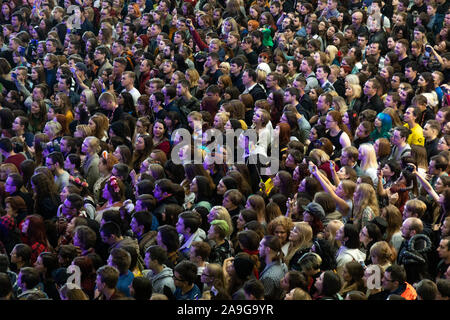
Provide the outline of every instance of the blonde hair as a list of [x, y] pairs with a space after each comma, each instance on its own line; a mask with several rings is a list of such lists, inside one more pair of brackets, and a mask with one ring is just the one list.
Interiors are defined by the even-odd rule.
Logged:
[[230, 116], [228, 112], [218, 112], [215, 116], [219, 117], [221, 119], [223, 127], [226, 123], [227, 123], [230, 118]]
[[345, 77], [345, 83], [348, 84], [360, 85], [359, 77], [356, 75], [354, 74], [350, 74]]
[[313, 232], [312, 228], [309, 224], [309, 223], [302, 221], [303, 222], [298, 222], [294, 224], [294, 228], [298, 228], [299, 230], [300, 238], [297, 243], [290, 243], [287, 255], [285, 257], [284, 261], [288, 266], [290, 261], [295, 254], [299, 249], [311, 247], [312, 246]]
[[45, 127], [50, 131], [54, 137], [60, 133], [62, 132], [62, 127], [60, 123], [56, 121], [51, 121], [53, 120], [49, 121], [45, 124]]
[[368, 143], [364, 143], [362, 144], [361, 144], [358, 150], [358, 152], [364, 157], [361, 161], [360, 168], [364, 171], [371, 168], [378, 168], [378, 164], [376, 156], [376, 153], [373, 145]]
[[330, 233], [330, 235], [329, 239], [327, 239], [328, 241], [333, 242], [337, 240], [335, 240], [336, 232], [345, 224], [340, 220], [330, 220], [326, 227]]
[[368, 207], [368, 208], [372, 209], [373, 213], [377, 216], [379, 215], [379, 207], [378, 202], [377, 195], [373, 187], [369, 184], [365, 183], [362, 183], [357, 186], [355, 193], [360, 193], [359, 199], [354, 201], [353, 212], [354, 219], [357, 225], [361, 226], [362, 214], [364, 210]]
[[82, 134], [82, 138], [85, 138], [92, 135], [93, 133], [93, 132], [90, 126], [85, 124], [81, 124], [76, 126], [76, 130], [74, 131], [78, 131]]
[[318, 160], [321, 164], [326, 162], [330, 160], [330, 156], [324, 151], [320, 149], [312, 149], [309, 155], [311, 157], [313, 157]]
[[309, 293], [298, 287], [293, 289], [293, 300], [312, 300], [312, 299]]
[[198, 121], [202, 121], [203, 119], [203, 117], [201, 113], [197, 111], [192, 111], [188, 114], [188, 118], [189, 117], [193, 119]]
[[230, 72], [230, 63], [226, 62], [221, 62], [219, 66], [220, 67], [222, 67], [226, 70], [222, 71], [224, 75], [228, 75]]
[[360, 85], [358, 84], [348, 83], [347, 86], [349, 86], [352, 90], [352, 95], [347, 99], [352, 100], [358, 98], [360, 98], [362, 93], [362, 89]]
[[221, 206], [213, 206], [210, 211], [213, 211], [214, 209], [215, 215], [215, 219], [213, 220], [222, 220], [226, 221], [229, 227], [229, 231], [227, 234], [227, 236], [231, 235], [233, 231], [233, 225], [231, 217], [228, 211], [225, 207]]
[[335, 58], [337, 53], [338, 53], [338, 48], [333, 45], [328, 45], [325, 50], [325, 52], [328, 56], [330, 64], [331, 63], [333, 62]]
[[84, 89], [81, 93], [85, 95], [86, 99], [86, 107], [89, 109], [87, 110], [92, 110], [96, 105], [96, 99], [94, 93], [91, 89]]
[[348, 109], [347, 102], [346, 104], [345, 98], [344, 98], [340, 96], [336, 96], [332, 98], [332, 103], [335, 104], [334, 108], [335, 110], [340, 112], [342, 116], [343, 115], [344, 115]]
[[97, 137], [93, 136], [89, 136], [85, 138], [85, 141], [87, 141], [92, 149], [94, 150], [94, 152], [98, 154], [100, 151], [101, 150], [100, 141]]
[[256, 71], [257, 75], [257, 81], [255, 82], [260, 83], [265, 81], [267, 76], [267, 72], [265, 70], [261, 69], [257, 69]]
[[200, 77], [200, 76], [197, 70], [195, 69], [187, 69], [186, 72], [189, 78], [190, 86], [192, 88], [197, 86], [198, 85], [198, 81]]

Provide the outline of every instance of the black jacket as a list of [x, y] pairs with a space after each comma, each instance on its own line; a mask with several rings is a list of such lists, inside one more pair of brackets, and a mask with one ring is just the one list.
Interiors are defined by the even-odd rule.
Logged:
[[248, 92], [252, 95], [252, 96], [255, 102], [258, 100], [262, 99], [263, 100], [267, 99], [267, 97], [266, 93], [261, 85], [257, 84]]
[[424, 145], [426, 149], [427, 155], [427, 160], [430, 161], [430, 158], [433, 156], [438, 154], [439, 152], [439, 150], [437, 148], [439, 140], [439, 138], [437, 138], [431, 141], [425, 141], [425, 143]]
[[377, 114], [382, 112], [384, 108], [384, 105], [381, 99], [378, 95], [376, 95], [371, 98], [369, 100], [369, 98], [363, 102], [360, 108], [360, 110], [356, 110], [355, 108], [355, 111], [359, 113], [365, 110], [369, 109], [373, 110], [377, 112]]

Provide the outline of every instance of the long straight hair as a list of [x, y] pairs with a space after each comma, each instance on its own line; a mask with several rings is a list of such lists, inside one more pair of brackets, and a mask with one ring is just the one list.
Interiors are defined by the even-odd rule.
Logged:
[[360, 154], [364, 156], [363, 157], [361, 161], [361, 169], [364, 171], [371, 168], [378, 168], [378, 165], [375, 150], [372, 144], [366, 143], [364, 143], [360, 145], [359, 150]]

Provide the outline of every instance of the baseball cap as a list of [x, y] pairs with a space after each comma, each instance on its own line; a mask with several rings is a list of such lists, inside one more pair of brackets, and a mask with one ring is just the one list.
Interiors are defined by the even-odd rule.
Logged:
[[75, 67], [82, 71], [87, 72], [87, 68], [86, 65], [82, 62], [77, 62], [75, 65]]
[[325, 213], [324, 210], [321, 205], [315, 202], [312, 202], [305, 206], [302, 206], [303, 209], [308, 212], [315, 217], [322, 221], [325, 217]]

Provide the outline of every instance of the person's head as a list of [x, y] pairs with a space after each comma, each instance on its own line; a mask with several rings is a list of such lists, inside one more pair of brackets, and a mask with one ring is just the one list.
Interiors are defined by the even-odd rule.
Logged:
[[422, 233], [423, 229], [423, 222], [418, 218], [414, 217], [410, 217], [404, 220], [400, 230], [404, 239], [408, 240], [412, 238], [414, 235]]
[[173, 226], [167, 225], [163, 225], [158, 228], [158, 232], [156, 240], [158, 245], [165, 249], [168, 253], [174, 252], [175, 251], [179, 248], [180, 244], [179, 235], [176, 228]]
[[183, 260], [175, 266], [174, 271], [174, 275], [173, 277], [175, 286], [181, 288], [188, 287], [193, 285], [197, 278], [197, 266], [192, 262], [188, 260]]
[[373, 244], [370, 248], [370, 255], [372, 262], [372, 263], [380, 265], [385, 265], [388, 263], [392, 263], [395, 259], [396, 255], [394, 250], [391, 247], [386, 241], [378, 241]]
[[438, 121], [434, 120], [428, 120], [425, 124], [424, 128], [423, 129], [423, 133], [424, 137], [427, 141], [431, 141], [435, 139], [439, 134], [441, 130], [441, 126]]
[[100, 233], [103, 244], [104, 243], [110, 246], [114, 244], [119, 241], [119, 240], [122, 236], [121, 230], [119, 225], [118, 225], [114, 222], [107, 222], [101, 226], [100, 229]]
[[153, 215], [148, 211], [138, 211], [133, 214], [133, 215], [132, 219], [130, 223], [130, 226], [133, 232], [138, 235], [142, 235], [150, 231], [152, 226]]
[[146, 267], [152, 270], [155, 270], [166, 262], [167, 258], [167, 251], [162, 247], [158, 245], [152, 245], [146, 250], [144, 259], [144, 263]]
[[[110, 203], [121, 201], [123, 200], [125, 192], [125, 188], [124, 184], [121, 179], [113, 175], [106, 182], [102, 191], [102, 197], [108, 201], [112, 202]], [[114, 171], [114, 166], [113, 169]]]
[[396, 146], [401, 147], [405, 145], [411, 131], [407, 128], [402, 126], [395, 128], [391, 138], [391, 143]]
[[26, 266], [31, 266], [31, 260], [32, 250], [30, 246], [24, 243], [19, 243], [14, 246], [10, 253], [11, 259], [11, 263], [15, 264], [19, 267]]
[[341, 227], [336, 233], [335, 239], [341, 241], [347, 248], [351, 248], [355, 249], [360, 247], [359, 232], [357, 227], [353, 224], [346, 223], [345, 225], [341, 226]]
[[406, 202], [404, 207], [403, 214], [403, 220], [405, 220], [410, 217], [415, 217], [421, 219], [423, 216], [427, 208], [426, 204], [422, 201], [418, 199], [411, 199]]
[[436, 284], [436, 283], [431, 280], [427, 279], [422, 279], [420, 282], [415, 285], [415, 287], [417, 294], [417, 300], [436, 300], [436, 298], [438, 294], [438, 288]]
[[131, 257], [130, 253], [126, 250], [121, 248], [113, 248], [111, 251], [109, 256], [107, 260], [108, 265], [114, 267], [118, 270], [121, 275], [123, 275], [127, 273], [131, 263]]
[[239, 190], [235, 189], [230, 189], [225, 192], [222, 205], [224, 207], [228, 210], [232, 210], [238, 207], [243, 203], [244, 197], [242, 193]]
[[191, 245], [189, 252], [189, 260], [197, 264], [197, 265], [201, 265], [206, 261], [207, 261], [211, 253], [211, 247], [207, 242], [199, 241], [193, 241]]
[[311, 244], [313, 236], [313, 231], [311, 227], [307, 222], [303, 221], [301, 222], [296, 222], [290, 232], [289, 237], [289, 241], [290, 241], [294, 244], [301, 247], [307, 247]]
[[[436, 282], [437, 287], [438, 291], [436, 298], [436, 300], [449, 300], [450, 296], [450, 280], [448, 276], [447, 275], [446, 279], [438, 279]], [[450, 272], [449, 268], [448, 267], [446, 273], [449, 274]]]
[[135, 277], [132, 282], [132, 283], [130, 287], [130, 292], [133, 297], [137, 300], [149, 300], [151, 297], [153, 292], [153, 288], [151, 280], [145, 277]]
[[107, 290], [115, 289], [119, 279], [120, 274], [117, 268], [113, 267], [109, 265], [104, 265], [97, 270], [97, 274], [96, 283], [97, 288], [100, 292], [104, 292], [105, 288]]
[[3, 300], [10, 300], [13, 295], [13, 289], [10, 278], [9, 277], [5, 272], [1, 272], [0, 275], [0, 299]]
[[283, 254], [281, 250], [281, 243], [280, 239], [276, 236], [267, 235], [260, 242], [258, 250], [259, 250], [259, 256], [264, 259], [268, 259], [270, 261], [277, 261], [282, 259], [283, 255]]
[[390, 266], [385, 270], [384, 275], [382, 279], [382, 285], [383, 289], [389, 292], [393, 292], [394, 291], [401, 285], [405, 283], [406, 279], [406, 273], [405, 269], [403, 265], [399, 265], [395, 264]]
[[316, 281], [314, 285], [318, 292], [321, 296], [329, 297], [333, 297], [341, 290], [342, 284], [341, 280], [338, 274], [333, 272], [334, 271], [324, 271], [326, 272], [322, 272], [320, 276]]
[[208, 239], [213, 240], [217, 242], [223, 241], [225, 238], [230, 232], [228, 224], [225, 220], [216, 220], [218, 219], [214, 220], [209, 224], [211, 224], [210, 228], [208, 232]]
[[351, 166], [352, 166], [358, 161], [358, 157], [359, 153], [358, 154], [358, 149], [353, 146], [350, 146], [343, 148], [341, 154], [341, 165], [346, 166], [346, 165]]
[[250, 279], [244, 283], [243, 289], [247, 300], [264, 300], [264, 293], [265, 291], [263, 283], [259, 280], [255, 279]]
[[50, 279], [52, 276], [53, 271], [54, 271], [59, 267], [58, 262], [58, 258], [56, 254], [51, 252], [42, 252], [38, 257], [35, 263], [34, 262], [34, 267], [44, 279]]
[[450, 256], [450, 239], [448, 236], [441, 239], [438, 247], [437, 250], [439, 257], [444, 260], [448, 260]]
[[448, 161], [444, 156], [440, 155], [435, 155], [430, 158], [429, 165], [429, 174], [435, 175], [439, 175], [446, 170], [448, 163]]
[[307, 290], [302, 289], [302, 288], [297, 287], [292, 289], [286, 294], [285, 299], [286, 300], [312, 300], [311, 296], [310, 295]]
[[288, 241], [290, 233], [293, 227], [293, 223], [291, 219], [284, 216], [279, 216], [274, 219], [268, 224], [267, 228], [268, 234], [274, 235], [279, 237], [283, 245]]
[[40, 281], [40, 277], [39, 273], [37, 269], [32, 267], [25, 267], [21, 269], [18, 275], [17, 282], [18, 287], [22, 289], [23, 292], [34, 288], [38, 285]]
[[349, 284], [356, 284], [360, 285], [362, 283], [362, 279], [364, 275], [364, 269], [362, 265], [359, 262], [355, 261], [350, 261], [345, 264], [343, 270], [343, 280]]
[[186, 234], [190, 235], [196, 232], [199, 227], [201, 223], [201, 217], [197, 212], [193, 211], [185, 211], [179, 215], [178, 220], [176, 224], [176, 230], [181, 234]]

